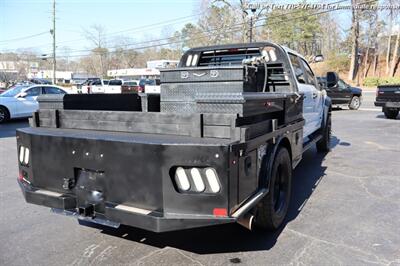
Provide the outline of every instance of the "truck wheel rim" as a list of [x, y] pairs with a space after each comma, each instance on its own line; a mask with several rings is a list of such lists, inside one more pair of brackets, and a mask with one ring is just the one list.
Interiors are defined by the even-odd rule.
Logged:
[[3, 110], [0, 110], [0, 121], [3, 121], [5, 118], [5, 114]]
[[277, 170], [275, 183], [274, 184], [274, 199], [273, 204], [275, 213], [278, 213], [282, 211], [285, 207], [286, 202], [287, 184], [287, 178], [282, 168], [282, 165], [280, 165]]
[[358, 108], [360, 104], [360, 102], [358, 98], [354, 98], [353, 101], [353, 106], [354, 108]]

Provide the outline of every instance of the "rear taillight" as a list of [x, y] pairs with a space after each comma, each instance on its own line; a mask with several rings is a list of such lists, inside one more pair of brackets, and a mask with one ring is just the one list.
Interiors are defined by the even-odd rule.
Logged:
[[174, 179], [178, 192], [209, 193], [219, 193], [221, 189], [221, 185], [217, 173], [215, 169], [210, 167], [205, 168], [195, 167], [176, 167]]
[[22, 146], [20, 146], [19, 151], [19, 161], [21, 165], [27, 165], [29, 164], [30, 156], [30, 152], [29, 148]]

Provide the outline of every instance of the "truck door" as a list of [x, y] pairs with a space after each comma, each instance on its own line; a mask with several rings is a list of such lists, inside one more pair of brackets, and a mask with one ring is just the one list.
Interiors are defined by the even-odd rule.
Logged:
[[293, 72], [295, 76], [299, 91], [300, 94], [302, 94], [304, 99], [303, 104], [303, 116], [305, 120], [305, 123], [303, 132], [303, 136], [306, 137], [315, 131], [316, 124], [315, 109], [315, 87], [307, 83], [307, 78], [304, 72], [304, 68], [303, 68], [301, 63], [299, 57], [293, 54], [289, 53], [289, 57], [293, 68]]
[[300, 58], [300, 61], [304, 70], [306, 78], [306, 84], [309, 85], [312, 91], [312, 95], [313, 113], [312, 117], [313, 123], [313, 131], [317, 130], [321, 127], [323, 116], [323, 95], [320, 87], [319, 86], [315, 76], [312, 70], [308, 64], [304, 59]]
[[345, 104], [349, 103], [350, 102], [352, 97], [352, 93], [351, 89], [343, 80], [339, 80], [338, 83], [337, 87], [338, 93], [338, 103]]

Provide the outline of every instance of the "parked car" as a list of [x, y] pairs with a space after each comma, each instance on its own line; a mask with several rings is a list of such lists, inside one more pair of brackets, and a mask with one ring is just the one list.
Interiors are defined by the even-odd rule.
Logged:
[[114, 79], [109, 81], [108, 86], [105, 87], [104, 93], [121, 93], [121, 86], [123, 85], [124, 81], [121, 79]]
[[91, 93], [91, 84], [96, 81], [101, 79], [97, 78], [90, 78], [79, 84], [72, 86], [72, 89], [71, 89], [73, 93], [82, 94], [82, 93], [84, 94]]
[[340, 78], [336, 86], [331, 87], [327, 86], [326, 77], [317, 77], [319, 83], [326, 91], [328, 96], [331, 98], [333, 106], [339, 106], [346, 105], [352, 110], [358, 110], [361, 105], [362, 94], [362, 90], [357, 87], [353, 87], [348, 84], [341, 79]]
[[383, 111], [386, 118], [391, 119], [396, 119], [399, 113], [400, 109], [400, 85], [381, 85], [377, 87], [376, 99], [374, 103], [376, 107], [377, 106], [382, 107], [382, 111]]
[[38, 106], [37, 97], [43, 94], [66, 94], [67, 92], [62, 88], [58, 86], [54, 85], [48, 85], [42, 84], [40, 85], [24, 85], [16, 86], [0, 94], [0, 123], [4, 122], [10, 119], [17, 118], [28, 117], [32, 116], [32, 113], [38, 110]]
[[28, 81], [34, 84], [46, 84], [51, 85], [52, 83], [52, 82], [46, 79], [42, 78], [33, 78]]
[[97, 79], [95, 80], [93, 80], [89, 86], [90, 86], [90, 93], [105, 93], [109, 84], [109, 80]]
[[160, 79], [141, 79], [139, 83], [139, 85], [145, 93], [152, 94], [160, 94]]
[[139, 85], [139, 80], [127, 80], [129, 81], [125, 81], [121, 87], [121, 93], [136, 93], [143, 92], [142, 88]]

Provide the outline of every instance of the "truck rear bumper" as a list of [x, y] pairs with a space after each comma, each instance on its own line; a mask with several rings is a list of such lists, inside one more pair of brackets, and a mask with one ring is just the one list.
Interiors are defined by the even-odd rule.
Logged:
[[63, 194], [47, 190], [34, 188], [22, 181], [18, 180], [26, 202], [52, 208], [57, 213], [61, 213], [91, 222], [114, 227], [117, 227], [122, 224], [139, 228], [155, 232], [163, 232], [179, 230], [237, 222], [237, 218], [220, 216], [184, 214], [171, 214], [152, 211], [121, 205], [117, 205], [106, 202], [104, 213], [96, 213], [94, 210], [92, 215], [88, 216], [83, 215], [77, 206], [77, 201], [75, 196]]
[[374, 102], [375, 106], [388, 108], [391, 109], [400, 109], [400, 102], [396, 102], [382, 101], [376, 101]]
[[[231, 177], [227, 166], [230, 154], [230, 140], [218, 140], [189, 137], [179, 137], [157, 134], [112, 133], [95, 131], [40, 128], [20, 129], [17, 134], [21, 188], [27, 202], [79, 214], [89, 219], [93, 217], [157, 232], [169, 231], [232, 222], [236, 220], [229, 218], [230, 210], [238, 203], [235, 197], [230, 197], [229, 188], [235, 186], [237, 179]], [[185, 169], [186, 180], [190, 185], [188, 192], [180, 188], [175, 172], [178, 167]], [[200, 192], [196, 190], [193, 177], [188, 169], [197, 169], [204, 187]], [[213, 191], [205, 173], [207, 169], [212, 169], [213, 177], [217, 184], [219, 190]]]

